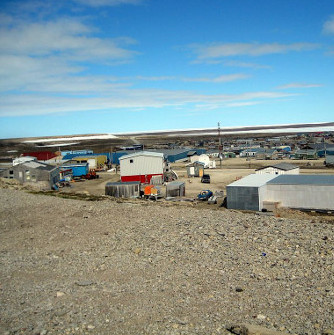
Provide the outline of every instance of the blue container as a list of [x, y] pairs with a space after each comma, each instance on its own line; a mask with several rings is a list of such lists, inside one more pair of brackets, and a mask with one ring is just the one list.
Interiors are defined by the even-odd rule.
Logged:
[[73, 177], [79, 177], [85, 175], [89, 173], [89, 164], [87, 163], [82, 163], [78, 164], [66, 164], [61, 166], [61, 169], [71, 169], [73, 174]]

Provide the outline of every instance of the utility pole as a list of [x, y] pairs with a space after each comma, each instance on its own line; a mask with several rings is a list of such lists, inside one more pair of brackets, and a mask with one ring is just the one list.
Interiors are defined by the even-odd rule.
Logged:
[[218, 122], [218, 138], [219, 142], [218, 146], [219, 152], [220, 166], [220, 170], [222, 167], [222, 146], [221, 135], [220, 122]]

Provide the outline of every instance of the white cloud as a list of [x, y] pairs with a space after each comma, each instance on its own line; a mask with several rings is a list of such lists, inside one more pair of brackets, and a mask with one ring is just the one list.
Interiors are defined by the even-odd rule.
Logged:
[[44, 23], [36, 23], [20, 24], [14, 27], [16, 28], [4, 27], [0, 29], [0, 52], [3, 54], [22, 54], [36, 57], [60, 55], [67, 58], [68, 60], [91, 61], [101, 60], [107, 62], [128, 60], [136, 54], [135, 52], [120, 46], [124, 45], [134, 44], [133, 40], [128, 38], [108, 39], [104, 39], [92, 36], [94, 29], [84, 24], [78, 20], [68, 19], [58, 19], [60, 20]]
[[224, 65], [234, 67], [250, 68], [259, 69], [270, 69], [271, 67], [267, 65], [257, 64], [256, 63], [244, 62], [232, 60], [231, 61], [225, 62], [224, 61]]
[[177, 79], [176, 77], [172, 76], [136, 76], [135, 79], [149, 81], [160, 81], [173, 80]]
[[226, 105], [229, 103], [254, 102], [258, 101], [275, 100], [295, 95], [295, 94], [276, 92], [247, 92], [239, 94], [199, 94], [198, 92], [151, 89], [138, 89], [126, 87], [109, 87], [108, 91], [103, 91], [101, 94], [81, 96], [47, 95], [38, 94], [30, 95], [26, 94], [16, 95], [5, 95], [2, 99], [2, 103], [0, 107], [0, 116], [11, 116], [38, 115], [54, 113], [63, 113], [79, 111], [83, 110], [88, 111], [106, 110], [119, 112], [124, 109], [152, 108], [150, 107], [161, 108], [167, 106], [184, 106], [196, 104], [204, 104], [212, 107]]
[[0, 91], [5, 92], [13, 90], [20, 91], [24, 94], [28, 92], [48, 92], [70, 94], [81, 94], [85, 92], [92, 92], [105, 91], [109, 89], [124, 86], [124, 84], [111, 84], [117, 78], [98, 76], [83, 76], [81, 72], [88, 69], [91, 64], [119, 64], [130, 61], [138, 53], [126, 47], [136, 42], [129, 38], [123, 37], [112, 39], [94, 37], [95, 28], [87, 25], [78, 19], [72, 19], [62, 18], [55, 21], [43, 22], [23, 22], [16, 18], [7, 15], [0, 28], [0, 74], [1, 78], [0, 85]]
[[334, 14], [330, 19], [325, 22], [323, 26], [323, 32], [327, 34], [334, 34]]
[[[223, 75], [216, 77], [188, 77], [166, 76], [155, 76], [157, 77], [152, 76], [146, 77], [148, 76], [136, 76], [135, 79], [149, 81], [159, 81], [176, 80], [180, 80], [186, 82], [200, 82], [215, 83], [226, 82], [235, 81], [237, 80], [249, 78], [249, 75], [239, 73], [237, 74], [231, 74]], [[130, 78], [126, 78], [130, 80], [132, 79]]]
[[113, 6], [115, 6], [125, 4], [135, 4], [133, 5], [139, 4], [143, 1], [141, 0], [74, 0], [75, 2], [80, 4], [83, 5], [94, 7]]
[[248, 101], [244, 102], [237, 102], [229, 103], [228, 102], [227, 107], [239, 107], [250, 106], [257, 105], [263, 103], [260, 101], [253, 101], [251, 102]]
[[320, 45], [309, 43], [297, 43], [289, 44], [269, 43], [265, 44], [255, 43], [216, 43], [218, 44], [206, 45], [202, 45], [196, 44], [189, 46], [197, 56], [197, 61], [202, 61], [220, 58], [225, 57], [245, 55], [250, 56], [259, 56], [273, 54], [277, 54], [286, 53], [292, 51], [296, 51], [296, 52], [316, 49]]
[[183, 78], [183, 81], [190, 82], [206, 82], [215, 83], [226, 82], [235, 81], [237, 80], [249, 78], [249, 75], [243, 74], [229, 74], [227, 75], [222, 75], [217, 77], [211, 78]]
[[282, 89], [299, 88], [308, 88], [319, 87], [323, 86], [319, 84], [315, 84], [299, 83], [291, 83], [287, 84], [277, 87], [278, 89]]

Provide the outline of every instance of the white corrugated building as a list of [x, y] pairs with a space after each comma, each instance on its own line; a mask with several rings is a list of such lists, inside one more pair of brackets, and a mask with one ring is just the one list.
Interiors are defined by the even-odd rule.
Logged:
[[143, 151], [131, 154], [123, 156], [119, 158], [120, 163], [120, 167], [121, 181], [124, 182], [135, 181], [139, 181], [142, 183], [150, 183], [153, 176], [159, 176], [163, 177], [165, 166], [164, 155], [161, 153]]
[[300, 209], [334, 210], [334, 175], [279, 175], [275, 179], [268, 181], [267, 185], [266, 200], [279, 203], [279, 206]]
[[234, 209], [260, 211], [266, 209], [270, 210], [276, 206], [281, 207], [310, 210], [334, 210], [334, 175], [295, 175], [253, 174], [232, 183], [226, 187], [227, 195], [227, 209]]
[[278, 175], [285, 174], [299, 174], [300, 171], [299, 166], [287, 163], [278, 163], [280, 164], [271, 165], [257, 169], [255, 172], [257, 174], [274, 174]]

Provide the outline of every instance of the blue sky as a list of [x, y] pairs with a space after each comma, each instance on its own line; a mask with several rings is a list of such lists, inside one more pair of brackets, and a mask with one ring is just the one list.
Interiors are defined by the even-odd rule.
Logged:
[[215, 127], [218, 121], [224, 126], [241, 126], [334, 121], [334, 0], [230, 0], [56, 0], [8, 1], [2, 0], [0, 6], [0, 138], [58, 135], [128, 132], [132, 131]]

